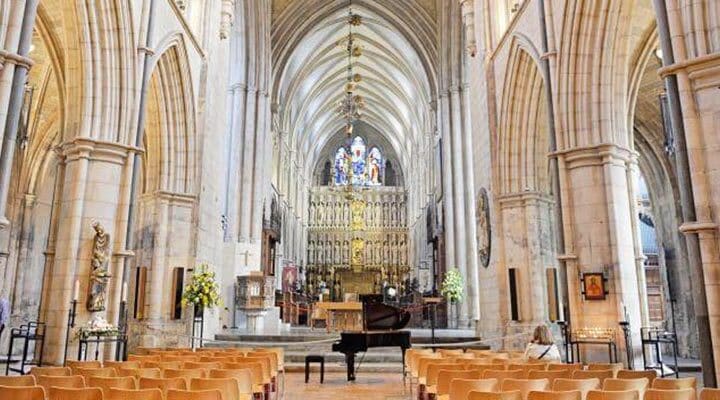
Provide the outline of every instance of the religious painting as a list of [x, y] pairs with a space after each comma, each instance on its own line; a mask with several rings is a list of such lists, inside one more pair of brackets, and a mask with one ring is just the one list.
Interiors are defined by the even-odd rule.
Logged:
[[490, 220], [489, 201], [487, 192], [485, 188], [481, 188], [477, 197], [476, 220], [476, 236], [479, 260], [484, 267], [488, 267], [490, 259], [491, 243], [491, 229]]
[[292, 263], [283, 267], [282, 278], [282, 291], [283, 293], [287, 292], [291, 292], [295, 291], [297, 282], [298, 272], [297, 267]]
[[585, 300], [605, 300], [606, 298], [604, 275], [601, 273], [586, 273], [582, 275], [582, 280]]
[[335, 157], [334, 174], [334, 179], [335, 185], [341, 186], [348, 184], [348, 156], [345, 148], [341, 147], [338, 150]]
[[364, 140], [358, 136], [353, 139], [350, 149], [351, 151], [352, 181], [352, 185], [360, 186], [364, 186], [366, 182], [366, 148]]
[[373, 147], [370, 152], [368, 158], [368, 186], [378, 186], [382, 185], [381, 178], [382, 156], [379, 149], [377, 147]]

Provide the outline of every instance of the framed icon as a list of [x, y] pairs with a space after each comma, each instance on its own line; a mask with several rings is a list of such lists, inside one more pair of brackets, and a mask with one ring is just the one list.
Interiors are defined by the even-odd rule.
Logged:
[[603, 273], [584, 273], [582, 276], [583, 292], [585, 300], [606, 300], [605, 278]]

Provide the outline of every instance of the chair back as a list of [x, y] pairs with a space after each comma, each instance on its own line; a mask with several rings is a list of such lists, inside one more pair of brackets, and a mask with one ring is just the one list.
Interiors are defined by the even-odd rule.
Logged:
[[118, 370], [118, 376], [130, 376], [134, 377], [138, 379], [142, 377], [149, 378], [162, 378], [162, 373], [160, 368], [136, 368], [134, 369], [122, 369]]
[[40, 376], [69, 376], [73, 375], [71, 368], [67, 367], [31, 367], [30, 374], [37, 377]]
[[217, 369], [215, 370], [211, 370], [209, 374], [209, 378], [232, 378], [237, 380], [238, 384], [239, 392], [242, 394], [253, 394], [253, 381], [252, 374], [251, 370], [247, 369]]
[[168, 391], [166, 400], [224, 400], [222, 396], [222, 392], [218, 390], [176, 390], [172, 389]]
[[116, 370], [123, 369], [141, 368], [143, 362], [137, 361], [104, 361], [103, 366], [107, 368], [115, 368]]
[[100, 368], [103, 366], [102, 365], [101, 361], [94, 360], [88, 361], [77, 361], [69, 360], [67, 361], [66, 362], [66, 366], [72, 368], [70, 369], [81, 368]]
[[187, 390], [188, 385], [185, 379], [180, 377], [174, 378], [139, 378], [139, 389], [148, 389], [155, 388], [160, 389], [165, 396], [168, 390], [174, 389], [175, 390]]
[[220, 368], [222, 363], [220, 362], [184, 362], [182, 368], [185, 369], [202, 369], [207, 370], [216, 369]]
[[597, 378], [600, 382], [601, 386], [605, 379], [614, 378], [615, 374], [613, 370], [607, 369], [609, 370], [583, 370], [573, 371], [572, 379], [588, 379]]
[[577, 391], [531, 391], [528, 395], [527, 400], [581, 400], [582, 396], [581, 392]]
[[110, 388], [132, 389], [132, 390], [137, 389], [137, 383], [134, 377], [127, 376], [125, 377], [89, 377], [86, 381], [87, 387], [93, 387], [100, 388], [106, 397]]
[[620, 391], [596, 390], [592, 390], [587, 393], [587, 400], [638, 400], [642, 399], [639, 395], [638, 391], [634, 390]]
[[554, 391], [569, 391], [576, 390], [581, 392], [581, 396], [583, 400], [585, 400], [588, 392], [591, 390], [600, 390], [601, 386], [600, 380], [596, 378], [584, 379], [567, 379], [559, 378], [554, 381], [552, 389]]
[[550, 371], [555, 371], [559, 370], [566, 371], [573, 371], [580, 370], [584, 369], [582, 364], [572, 364], [554, 363], [550, 363], [548, 364], [547, 365], [547, 370]]
[[571, 379], [572, 375], [572, 371], [568, 370], [552, 370], [554, 371], [546, 370], [533, 370], [528, 372], [528, 379], [547, 379], [549, 380], [551, 387], [556, 379]]
[[45, 400], [45, 392], [43, 388], [39, 386], [0, 386], [0, 399], [5, 400]]
[[623, 370], [618, 371], [616, 377], [619, 379], [639, 379], [644, 378], [648, 379], [649, 385], [651, 386], [653, 381], [658, 377], [655, 370], [627, 370], [623, 369]]
[[269, 358], [265, 356], [261, 357], [250, 357], [244, 356], [246, 357], [235, 357], [233, 362], [252, 362], [261, 363], [262, 367], [263, 375], [263, 379], [264, 383], [270, 383], [271, 379], [274, 375], [272, 374], [271, 367], [271, 363]]
[[671, 390], [676, 389], [695, 389], [697, 385], [697, 381], [695, 377], [688, 377], [684, 378], [657, 378], [653, 380], [652, 385], [652, 389], [667, 389]]
[[162, 391], [156, 388], [148, 389], [133, 390], [114, 388], [110, 388], [103, 400], [164, 400]]
[[437, 396], [449, 394], [452, 381], [454, 380], [461, 379], [471, 380], [476, 379], [480, 379], [481, 374], [479, 371], [469, 370], [440, 370], [437, 377], [437, 387], [436, 392]]
[[622, 363], [591, 363], [587, 365], [587, 370], [592, 370], [590, 371], [599, 370], [611, 370], [613, 371], [615, 375], [621, 370], [625, 367]]
[[190, 386], [190, 390], [205, 390], [218, 389], [222, 394], [223, 400], [238, 400], [240, 396], [239, 388], [237, 382], [234, 378], [192, 378]]
[[152, 361], [142, 362], [141, 368], [157, 368], [162, 370], [167, 369], [181, 369], [184, 362], [182, 361], [164, 361], [158, 362]]
[[239, 363], [235, 362], [233, 363], [224, 363], [221, 369], [238, 369], [242, 370], [249, 369], [251, 372], [252, 379], [254, 385], [262, 385], [264, 382], [263, 375], [263, 371], [262, 364], [257, 362], [243, 362]]
[[550, 389], [550, 385], [548, 379], [518, 379], [508, 378], [503, 380], [501, 386], [501, 390], [506, 392], [511, 391], [520, 391], [522, 399], [526, 400], [528, 395], [532, 391], [546, 391]]
[[78, 375], [75, 376], [41, 376], [37, 377], [37, 385], [42, 386], [45, 390], [48, 394], [51, 387], [72, 388], [85, 388], [85, 377]]
[[483, 372], [483, 379], [493, 379], [493, 378], [498, 380], [498, 384], [502, 387], [503, 381], [506, 379], [523, 379], [525, 374], [523, 370], [487, 370]]
[[93, 377], [116, 377], [118, 372], [113, 368], [74, 368], [75, 375], [81, 375], [86, 378]]
[[[270, 348], [257, 348], [252, 351], [257, 352], [271, 352], [276, 354], [277, 361], [278, 365], [278, 371], [284, 371], [284, 349], [280, 347], [272, 347]], [[244, 353], [248, 353], [250, 351], [243, 351]], [[241, 350], [243, 349], [238, 349]]]
[[163, 371], [163, 378], [182, 378], [186, 380], [188, 388], [192, 378], [204, 378], [207, 374], [206, 370], [202, 369], [167, 369]]
[[653, 388], [646, 391], [644, 400], [696, 400], [696, 395], [694, 388], [674, 389], [661, 389]]
[[504, 392], [487, 392], [471, 391], [468, 395], [467, 400], [520, 400], [522, 399], [520, 391]]
[[468, 394], [473, 391], [478, 392], [493, 392], [499, 389], [498, 381], [495, 379], [453, 379], [450, 383], [449, 396], [449, 400], [463, 400], [467, 399]]
[[642, 399], [646, 390], [647, 390], [649, 386], [649, 382], [647, 378], [633, 379], [623, 379], [614, 378], [610, 379], [606, 379], [603, 384], [603, 391], [631, 391], [633, 390], [638, 392], [638, 398]]
[[128, 361], [155, 361], [160, 362], [162, 357], [161, 355], [143, 355], [132, 354], [128, 355]]
[[714, 388], [705, 388], [703, 389], [702, 389], [699, 396], [699, 400], [720, 400], [720, 389]]
[[480, 371], [491, 370], [507, 370], [507, 364], [495, 364], [486, 362], [482, 362], [482, 360], [474, 359], [472, 360], [468, 360], [463, 363], [467, 369], [471, 369]]
[[464, 365], [457, 363], [434, 363], [428, 365], [427, 373], [426, 378], [426, 386], [432, 386], [437, 384], [438, 375], [441, 370], [465, 370]]
[[68, 388], [50, 387], [48, 398], [52, 400], [103, 400], [103, 393], [101, 389], [96, 387], [84, 388]]
[[31, 375], [21, 375], [19, 376], [0, 376], [0, 386], [16, 387], [21, 386], [33, 386], [37, 385], [35, 376]]

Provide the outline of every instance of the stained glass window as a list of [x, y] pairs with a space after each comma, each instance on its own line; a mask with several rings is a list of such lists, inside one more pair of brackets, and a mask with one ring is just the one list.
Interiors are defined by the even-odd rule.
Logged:
[[384, 159], [379, 148], [373, 146], [368, 153], [365, 141], [362, 137], [358, 136], [352, 140], [350, 147], [350, 155], [345, 147], [340, 147], [335, 154], [334, 173], [334, 185], [341, 186], [351, 184], [355, 186], [381, 186], [383, 183]]

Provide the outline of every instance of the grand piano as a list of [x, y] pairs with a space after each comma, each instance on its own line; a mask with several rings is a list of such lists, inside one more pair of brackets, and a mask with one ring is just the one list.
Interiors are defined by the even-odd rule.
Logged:
[[341, 340], [332, 345], [332, 350], [344, 354], [347, 367], [347, 381], [355, 381], [355, 354], [359, 352], [366, 352], [368, 348], [377, 347], [400, 347], [402, 352], [403, 368], [406, 349], [410, 348], [410, 332], [400, 330], [407, 325], [411, 317], [410, 313], [390, 305], [384, 304], [375, 297], [363, 298], [363, 331], [357, 332], [341, 332]]

